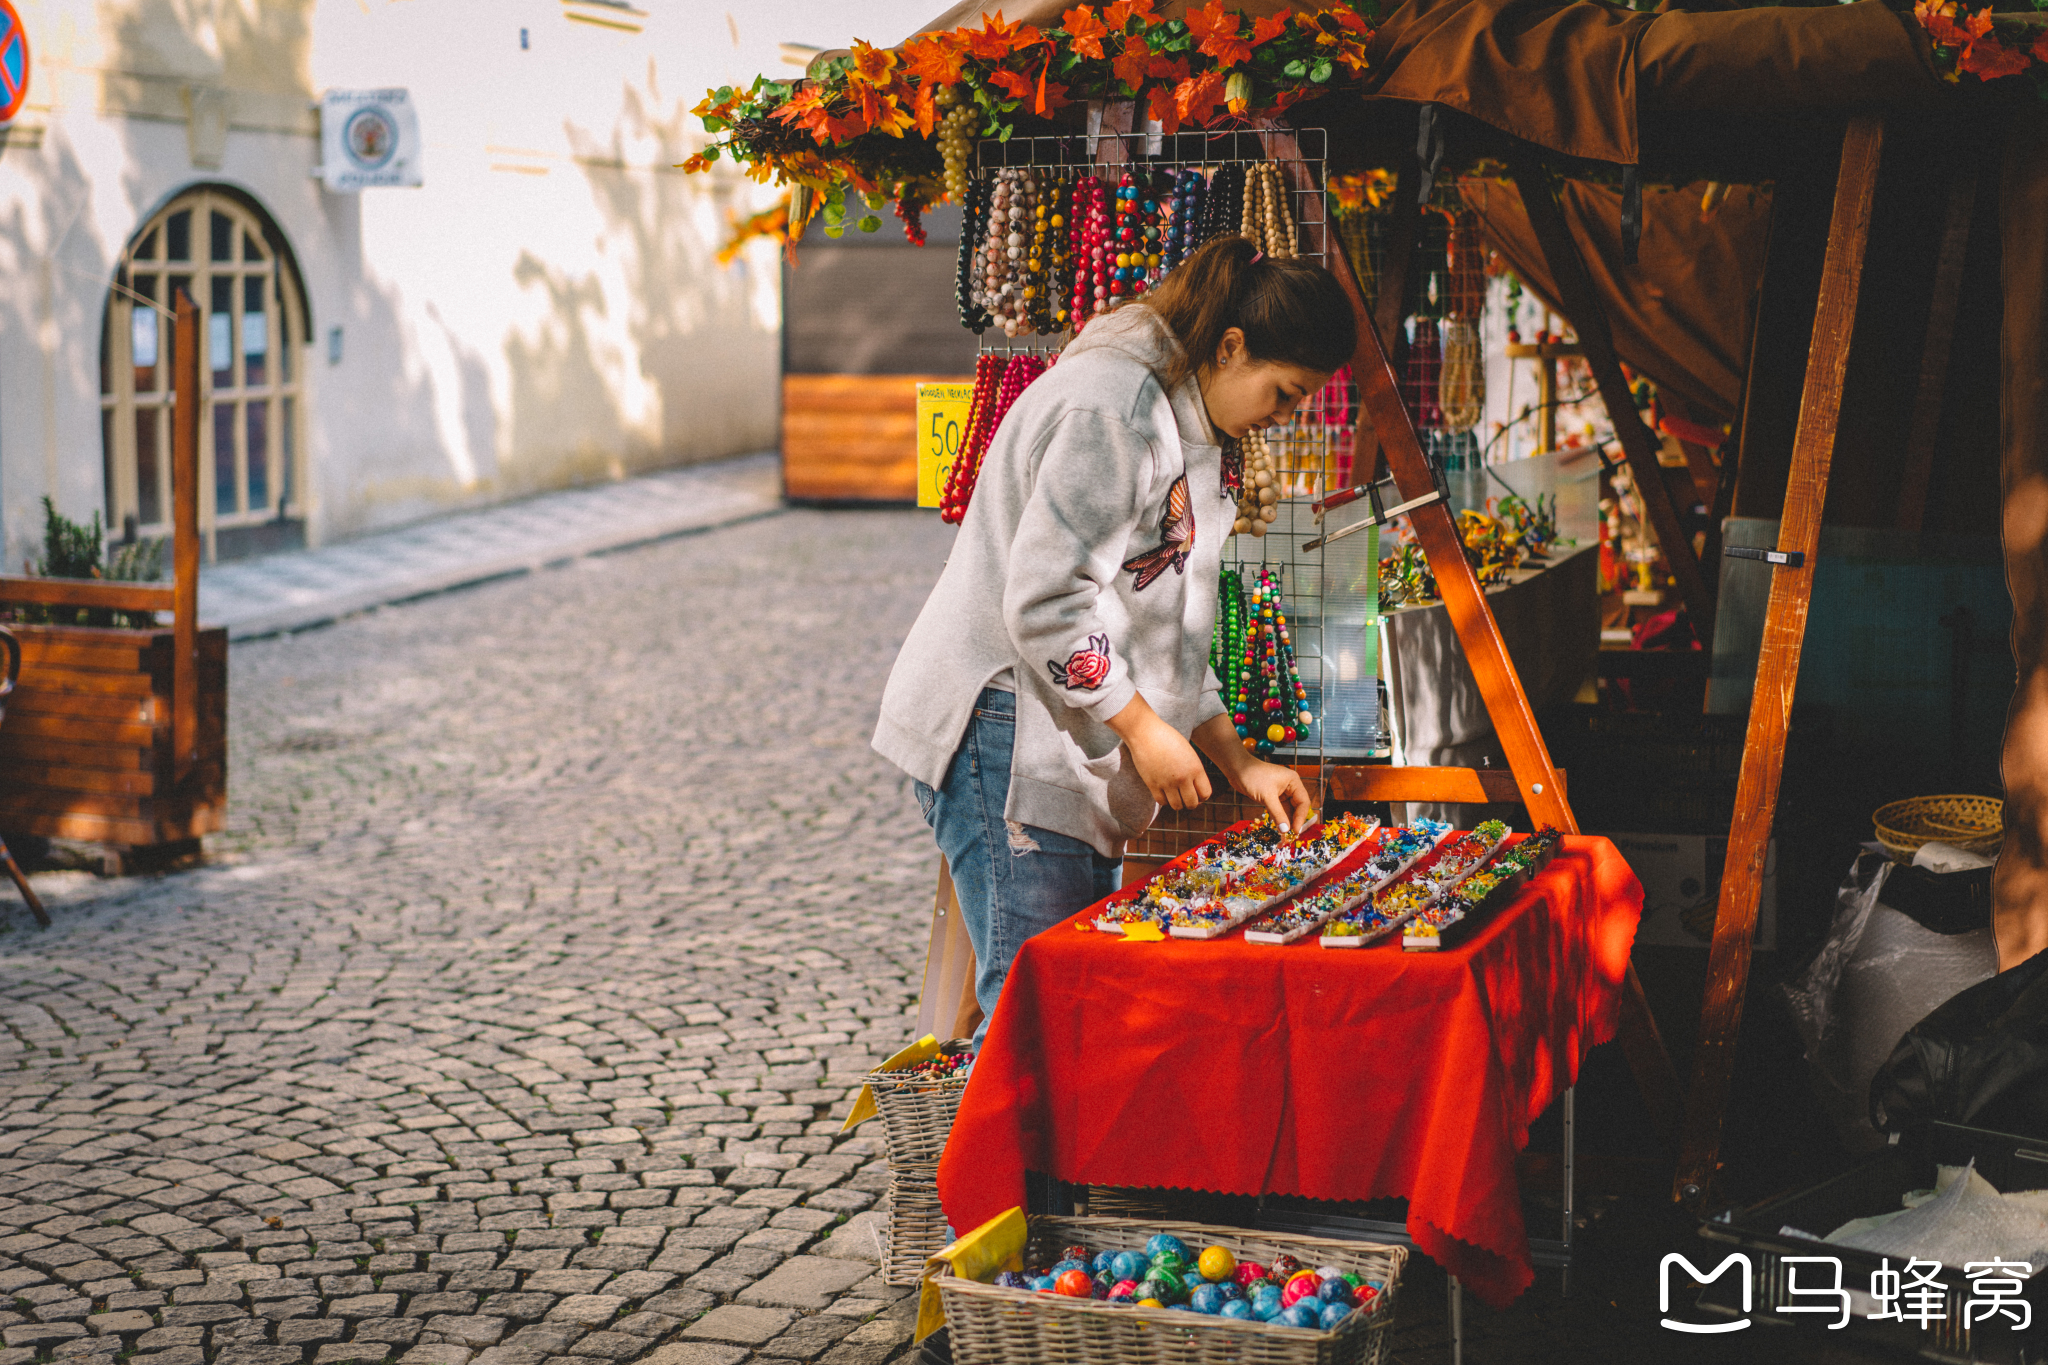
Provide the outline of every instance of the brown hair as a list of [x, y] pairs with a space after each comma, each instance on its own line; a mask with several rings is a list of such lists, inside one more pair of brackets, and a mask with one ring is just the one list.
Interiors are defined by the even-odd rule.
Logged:
[[1182, 353], [1161, 377], [1169, 391], [1215, 359], [1226, 331], [1235, 326], [1243, 332], [1250, 357], [1257, 362], [1289, 364], [1320, 373], [1332, 372], [1352, 359], [1357, 342], [1356, 324], [1349, 298], [1332, 272], [1311, 261], [1264, 256], [1252, 240], [1235, 236], [1210, 240], [1176, 268], [1141, 301], [1163, 319], [1181, 345]]

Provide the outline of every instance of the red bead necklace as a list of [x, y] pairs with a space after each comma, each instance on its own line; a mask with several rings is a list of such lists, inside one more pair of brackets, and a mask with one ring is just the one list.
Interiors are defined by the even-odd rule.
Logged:
[[1002, 357], [986, 352], [977, 358], [974, 389], [961, 441], [940, 504], [942, 522], [958, 525], [964, 516], [974, 482], [979, 449], [986, 445], [981, 437], [996, 395], [1002, 369]]
[[1108, 258], [1110, 227], [1106, 193], [1101, 178], [1089, 174], [1075, 185], [1070, 215], [1072, 227], [1072, 257], [1074, 284], [1070, 322], [1074, 332], [1078, 333], [1087, 320], [1106, 307], [1109, 295], [1110, 269]]

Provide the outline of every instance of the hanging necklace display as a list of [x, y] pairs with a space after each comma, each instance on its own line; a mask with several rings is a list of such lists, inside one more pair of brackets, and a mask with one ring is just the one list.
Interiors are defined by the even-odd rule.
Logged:
[[1225, 165], [1217, 169], [1210, 180], [1202, 205], [1199, 235], [1187, 247], [1190, 252], [1215, 237], [1235, 235], [1240, 231], [1246, 178], [1244, 168], [1239, 165]]
[[1188, 168], [1181, 170], [1175, 178], [1163, 254], [1165, 267], [1169, 270], [1179, 264], [1196, 247], [1203, 205], [1208, 183], [1199, 171]]
[[992, 425], [989, 420], [995, 401], [1003, 367], [1002, 357], [993, 353], [984, 353], [977, 357], [975, 381], [963, 438], [941, 498], [940, 508], [942, 521], [957, 525], [963, 520], [976, 478], [979, 453], [986, 445], [985, 433]]
[[1111, 264], [1109, 292], [1112, 297], [1131, 297], [1143, 292], [1147, 261], [1145, 237], [1148, 199], [1136, 175], [1127, 171], [1121, 178], [1116, 192], [1113, 257]]
[[1280, 168], [1277, 163], [1267, 162], [1255, 165], [1246, 173], [1240, 217], [1240, 235], [1258, 244], [1264, 253], [1276, 259], [1291, 259], [1297, 254], [1295, 226]]
[[982, 273], [980, 245], [986, 212], [987, 185], [981, 179], [970, 180], [960, 201], [963, 205], [962, 225], [956, 269], [956, 304], [961, 324], [978, 335], [985, 331], [993, 320], [979, 302], [979, 286]]
[[1040, 182], [1027, 224], [1028, 243], [1025, 249], [1023, 297], [1030, 330], [1040, 334], [1050, 334], [1059, 330], [1055, 315], [1056, 303], [1051, 289], [1052, 269], [1052, 224], [1057, 204], [1057, 181], [1048, 176]]
[[997, 172], [990, 208], [985, 249], [984, 304], [1007, 335], [1013, 337], [1029, 331], [1024, 290], [1025, 225], [1034, 196], [1034, 181], [1027, 172], [1007, 169]]
[[1072, 258], [1070, 229], [1072, 184], [1070, 177], [1061, 172], [1052, 181], [1046, 222], [1048, 226], [1044, 286], [1046, 309], [1053, 325], [1040, 329], [1050, 333], [1062, 332], [1071, 324]]
[[1226, 684], [1231, 718], [1245, 747], [1266, 758], [1281, 744], [1298, 742], [1314, 718], [1306, 705], [1306, 689], [1300, 677], [1293, 644], [1281, 598], [1279, 573], [1273, 568], [1260, 565], [1244, 611], [1243, 641], [1232, 679]]
[[1092, 174], [1083, 177], [1075, 186], [1069, 216], [1071, 227], [1071, 247], [1074, 275], [1070, 328], [1077, 333], [1088, 320], [1107, 306], [1110, 267], [1108, 263], [1109, 221], [1105, 188], [1100, 178]]
[[1280, 490], [1280, 478], [1277, 458], [1261, 432], [1253, 429], [1238, 441], [1243, 460], [1239, 492], [1239, 503], [1232, 529], [1234, 535], [1248, 533], [1261, 538], [1277, 519]]

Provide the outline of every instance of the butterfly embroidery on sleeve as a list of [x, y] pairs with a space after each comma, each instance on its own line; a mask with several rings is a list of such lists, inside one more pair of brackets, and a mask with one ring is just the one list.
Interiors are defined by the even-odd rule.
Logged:
[[1195, 521], [1190, 504], [1187, 476], [1185, 472], [1171, 485], [1162, 519], [1162, 544], [1126, 562], [1121, 567], [1137, 575], [1133, 591], [1141, 591], [1162, 574], [1170, 564], [1177, 574], [1184, 572], [1195, 538]]
[[1056, 661], [1048, 660], [1047, 666], [1055, 683], [1070, 689], [1097, 690], [1107, 678], [1111, 668], [1109, 636], [1102, 634], [1088, 637], [1087, 648], [1074, 651], [1064, 665]]

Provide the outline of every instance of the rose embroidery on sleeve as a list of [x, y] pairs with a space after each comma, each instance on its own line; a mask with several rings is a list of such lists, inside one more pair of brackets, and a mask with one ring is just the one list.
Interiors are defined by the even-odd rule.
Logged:
[[1111, 668], [1109, 636], [1105, 635], [1090, 635], [1086, 648], [1074, 651], [1064, 665], [1056, 661], [1048, 661], [1048, 668], [1055, 683], [1070, 689], [1095, 690], [1107, 679]]

